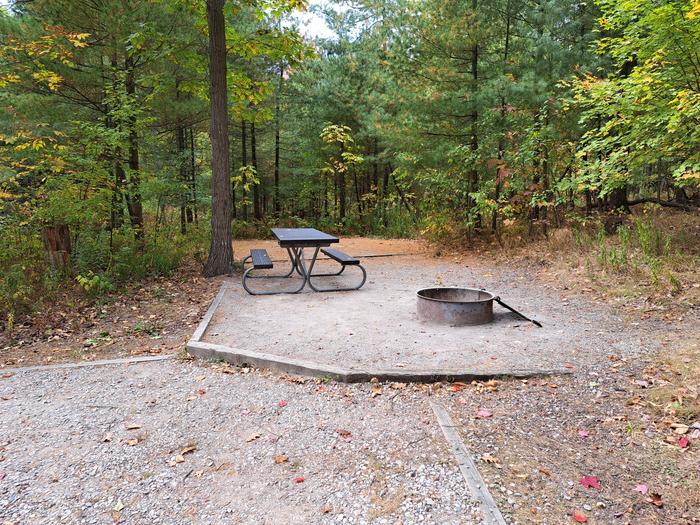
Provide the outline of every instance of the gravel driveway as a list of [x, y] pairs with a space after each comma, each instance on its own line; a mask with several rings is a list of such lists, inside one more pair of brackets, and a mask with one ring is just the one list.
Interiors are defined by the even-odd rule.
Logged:
[[374, 385], [351, 386], [270, 375], [265, 373], [174, 360], [159, 362], [19, 373], [0, 379], [0, 524], [116, 523], [133, 524], [287, 524], [340, 523], [406, 525], [414, 523], [467, 524], [480, 522], [477, 504], [472, 501], [428, 404], [431, 389], [419, 385], [384, 387], [380, 395]]

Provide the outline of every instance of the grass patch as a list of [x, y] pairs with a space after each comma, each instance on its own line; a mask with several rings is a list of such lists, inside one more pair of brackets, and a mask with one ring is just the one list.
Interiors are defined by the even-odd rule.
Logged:
[[666, 352], [660, 362], [655, 365], [657, 378], [654, 383], [654, 387], [650, 389], [648, 394], [649, 406], [661, 417], [671, 417], [677, 420], [691, 424], [700, 420], [700, 343], [694, 342], [683, 344], [675, 345]]

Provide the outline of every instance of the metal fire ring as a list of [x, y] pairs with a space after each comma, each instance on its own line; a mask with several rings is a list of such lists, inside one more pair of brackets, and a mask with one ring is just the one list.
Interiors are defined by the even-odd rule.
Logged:
[[454, 326], [476, 325], [490, 323], [493, 319], [493, 302], [496, 298], [494, 294], [484, 290], [470, 288], [440, 287], [423, 289], [417, 292], [417, 306], [418, 316], [425, 321], [434, 322]]

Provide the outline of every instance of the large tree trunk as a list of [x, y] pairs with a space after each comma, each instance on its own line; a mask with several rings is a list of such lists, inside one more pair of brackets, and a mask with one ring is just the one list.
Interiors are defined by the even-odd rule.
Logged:
[[204, 270], [204, 276], [209, 277], [229, 273], [233, 265], [233, 256], [231, 226], [231, 199], [229, 177], [229, 150], [228, 129], [226, 50], [225, 21], [223, 12], [224, 0], [207, 0], [207, 18], [209, 33], [209, 62], [211, 113], [210, 135], [212, 147], [212, 201], [211, 242], [209, 254]]

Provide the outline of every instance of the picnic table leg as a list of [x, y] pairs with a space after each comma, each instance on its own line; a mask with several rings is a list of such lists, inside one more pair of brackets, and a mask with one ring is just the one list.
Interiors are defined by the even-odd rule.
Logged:
[[342, 274], [345, 268], [343, 264], [341, 271], [334, 274], [313, 274], [313, 268], [317, 259], [317, 256], [320, 248], [316, 248], [314, 255], [307, 274], [307, 279], [309, 287], [313, 290], [317, 292], [354, 291], [352, 290], [357, 290], [365, 284], [367, 276], [366, 271], [362, 265], [356, 265], [362, 271], [362, 279], [359, 285], [351, 287], [333, 288], [321, 288], [314, 285], [311, 280], [312, 277], [319, 277], [336, 276]]
[[[292, 266], [288, 273], [284, 275], [262, 275], [258, 276], [249, 274], [254, 270], [254, 266], [244, 271], [243, 280], [243, 287], [250, 295], [266, 295], [289, 294], [295, 294], [301, 292], [306, 285], [308, 280], [303, 263], [303, 249], [298, 248], [291, 250], [287, 249]], [[266, 291], [256, 292], [250, 289], [247, 285], [247, 279], [273, 279], [288, 278], [293, 274], [295, 270], [303, 277], [301, 284], [297, 289], [289, 291], [284, 290], [280, 291]], [[251, 255], [243, 259], [244, 263], [251, 258]]]
[[287, 247], [286, 249], [290, 260], [292, 264], [292, 269], [288, 275], [291, 275], [295, 270], [301, 277], [305, 276], [299, 268], [298, 258], [299, 259], [298, 253], [299, 249], [294, 247], [294, 249]]

